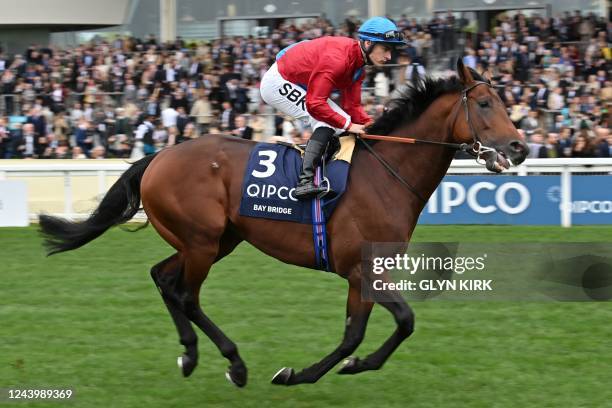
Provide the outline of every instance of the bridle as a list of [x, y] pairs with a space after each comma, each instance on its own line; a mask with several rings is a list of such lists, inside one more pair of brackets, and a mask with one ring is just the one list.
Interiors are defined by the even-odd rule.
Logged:
[[422, 144], [442, 146], [451, 149], [464, 151], [474, 157], [477, 162], [482, 165], [486, 164], [482, 156], [489, 152], [496, 152], [495, 148], [489, 147], [484, 145], [474, 127], [470, 117], [470, 112], [468, 104], [468, 95], [471, 90], [481, 85], [485, 85], [492, 88], [494, 86], [488, 82], [482, 81], [475, 81], [473, 84], [461, 91], [461, 95], [456, 108], [452, 108], [456, 112], [450, 126], [449, 133], [453, 131], [459, 111], [462, 105], [472, 139], [472, 143], [456, 143], [432, 141], [412, 138], [376, 135], [368, 134], [356, 135], [357, 139], [361, 141], [366, 148], [389, 172], [394, 177], [405, 187], [408, 189], [423, 202], [427, 202], [416, 189], [402, 178], [364, 139], [387, 141], [412, 144]]
[[[493, 85], [488, 82], [482, 81], [475, 81], [472, 85], [461, 91], [461, 104], [463, 105], [466, 119], [473, 141], [471, 145], [466, 152], [475, 157], [475, 160], [482, 165], [486, 165], [481, 156], [486, 153], [491, 152], [496, 152], [496, 149], [491, 147], [485, 146], [482, 142], [470, 119], [470, 115], [468, 103], [468, 93], [473, 89], [481, 85], [485, 85], [493, 89]], [[453, 127], [457, 120], [453, 120]]]

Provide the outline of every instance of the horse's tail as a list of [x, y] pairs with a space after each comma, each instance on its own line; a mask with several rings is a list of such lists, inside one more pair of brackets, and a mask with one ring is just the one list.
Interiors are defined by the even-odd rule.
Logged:
[[62, 218], [45, 215], [39, 215], [40, 230], [45, 237], [45, 244], [49, 255], [78, 248], [97, 238], [112, 226], [121, 224], [131, 219], [139, 211], [140, 201], [140, 186], [143, 174], [155, 155], [150, 155], [137, 161], [123, 173], [106, 194], [97, 208], [85, 221], [73, 222]]

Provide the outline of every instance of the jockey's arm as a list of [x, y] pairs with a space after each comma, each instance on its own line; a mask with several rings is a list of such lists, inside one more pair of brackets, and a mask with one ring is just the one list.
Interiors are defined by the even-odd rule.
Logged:
[[351, 86], [342, 92], [342, 107], [346, 113], [350, 115], [353, 123], [362, 124], [370, 123], [372, 119], [364, 110], [361, 103], [361, 90], [362, 80], [354, 81]]
[[350, 126], [352, 121], [346, 119], [341, 115], [333, 110], [327, 102], [335, 86], [332, 73], [328, 71], [323, 71], [313, 70], [313, 75], [311, 75], [308, 85], [308, 92], [306, 96], [306, 107], [310, 115], [316, 120], [327, 123], [335, 128], [347, 130]]

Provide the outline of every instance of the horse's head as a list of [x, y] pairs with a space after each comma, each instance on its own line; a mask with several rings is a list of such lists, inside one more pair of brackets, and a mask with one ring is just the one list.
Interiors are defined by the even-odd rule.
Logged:
[[525, 141], [524, 137], [520, 135], [508, 116], [505, 106], [498, 94], [490, 83], [481, 79], [476, 72], [465, 66], [460, 58], [457, 63], [457, 73], [464, 87], [451, 126], [453, 139], [460, 143], [472, 143], [472, 153], [485, 162], [488, 170], [498, 172], [523, 162], [529, 153], [529, 148]]

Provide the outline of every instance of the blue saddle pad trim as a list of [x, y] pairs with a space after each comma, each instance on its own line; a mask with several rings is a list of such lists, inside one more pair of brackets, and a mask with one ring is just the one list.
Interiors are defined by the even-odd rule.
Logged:
[[[296, 200], [292, 195], [300, 174], [302, 161], [299, 152], [295, 149], [284, 145], [267, 143], [257, 143], [251, 152], [243, 179], [241, 200], [239, 214], [243, 216], [295, 222], [311, 224], [313, 222], [311, 200], [303, 201]], [[332, 190], [338, 192], [336, 196], [327, 200], [322, 200], [322, 206], [325, 219], [330, 218], [340, 198], [346, 189], [350, 164], [341, 160], [335, 160], [327, 164], [326, 173]]]
[[[313, 232], [313, 236], [316, 264], [318, 269], [330, 271], [330, 265], [328, 255], [327, 238], [326, 221], [324, 211], [324, 198], [316, 198], [312, 200]], [[316, 170], [315, 183], [317, 186], [321, 185], [321, 166]]]

